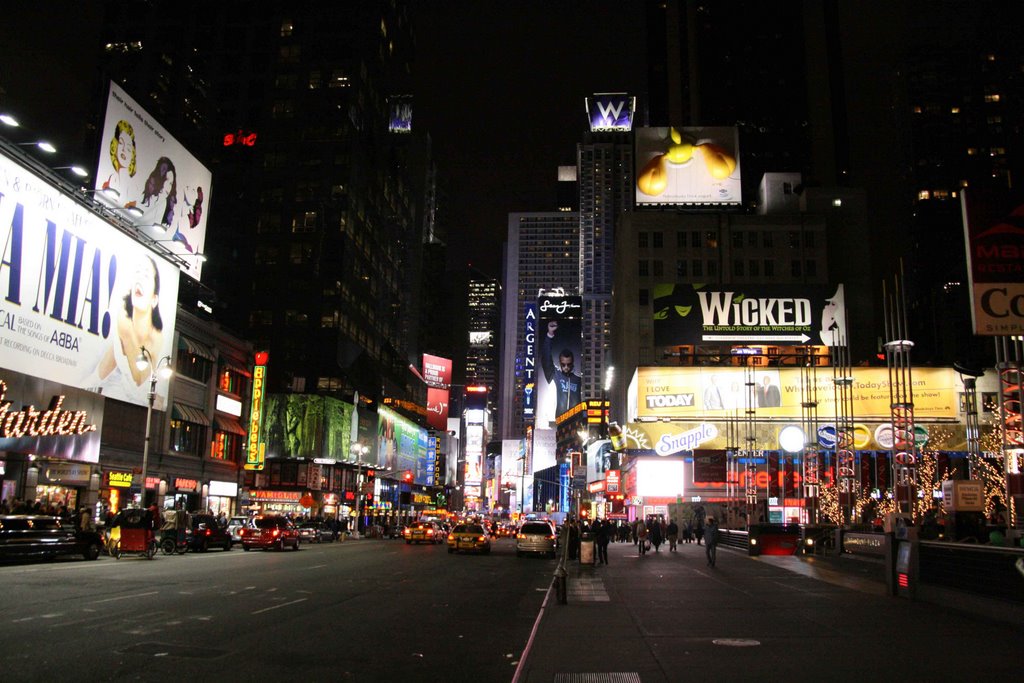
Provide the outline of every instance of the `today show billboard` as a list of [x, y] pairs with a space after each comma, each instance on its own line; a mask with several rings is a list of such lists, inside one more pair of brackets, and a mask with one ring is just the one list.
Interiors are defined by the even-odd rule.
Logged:
[[844, 285], [745, 285], [721, 287], [699, 284], [661, 284], [653, 289], [654, 337], [656, 346], [672, 346], [688, 344], [732, 344], [763, 343], [787, 345], [818, 344], [829, 346], [845, 346], [847, 338]]
[[[0, 242], [4, 245], [0, 276], [0, 367], [144, 406], [148, 404], [150, 372], [136, 369], [135, 361], [144, 346], [155, 364], [165, 357], [173, 358], [179, 275], [178, 268], [70, 196], [12, 160], [0, 154]], [[168, 380], [158, 379], [154, 407], [163, 411], [167, 403]]]
[[741, 205], [741, 175], [738, 130], [734, 127], [686, 127], [682, 128], [642, 127], [635, 131], [635, 198], [637, 205]]
[[96, 198], [115, 209], [149, 238], [164, 242], [169, 250], [181, 257], [182, 269], [196, 280], [200, 279], [207, 221], [211, 199], [211, 173], [116, 83], [111, 82], [101, 140], [95, 184]]

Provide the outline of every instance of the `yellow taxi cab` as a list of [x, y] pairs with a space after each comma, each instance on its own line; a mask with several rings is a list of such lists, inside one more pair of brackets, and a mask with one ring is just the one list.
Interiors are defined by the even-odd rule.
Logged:
[[475, 523], [463, 523], [455, 526], [448, 537], [448, 550], [450, 554], [459, 551], [477, 551], [483, 554], [489, 554], [491, 549], [489, 535], [482, 525]]
[[439, 543], [443, 542], [443, 535], [439, 527], [433, 521], [421, 521], [407, 525], [403, 531], [403, 537], [406, 544], [419, 543]]

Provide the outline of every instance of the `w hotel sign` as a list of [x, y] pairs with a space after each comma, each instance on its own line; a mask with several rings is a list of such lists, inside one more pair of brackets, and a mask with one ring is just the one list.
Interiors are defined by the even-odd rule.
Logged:
[[1007, 336], [1024, 334], [1024, 198], [1007, 194], [965, 188], [962, 193], [962, 205], [973, 325], [975, 334], [986, 336]]

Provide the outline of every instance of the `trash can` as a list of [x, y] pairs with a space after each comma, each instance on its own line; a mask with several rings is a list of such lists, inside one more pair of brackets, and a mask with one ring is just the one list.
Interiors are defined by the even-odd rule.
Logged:
[[592, 533], [586, 532], [581, 535], [580, 539], [579, 560], [581, 565], [594, 565], [596, 560], [595, 551], [595, 539]]

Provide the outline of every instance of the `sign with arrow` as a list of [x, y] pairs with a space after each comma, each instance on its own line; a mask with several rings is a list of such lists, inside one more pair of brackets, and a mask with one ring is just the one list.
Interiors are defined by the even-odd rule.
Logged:
[[656, 346], [716, 343], [774, 343], [795, 345], [818, 344], [829, 346], [845, 345], [847, 337], [843, 285], [830, 286], [812, 285], [748, 285], [726, 288], [716, 288], [700, 284], [668, 284], [654, 287], [653, 327]]

